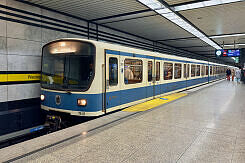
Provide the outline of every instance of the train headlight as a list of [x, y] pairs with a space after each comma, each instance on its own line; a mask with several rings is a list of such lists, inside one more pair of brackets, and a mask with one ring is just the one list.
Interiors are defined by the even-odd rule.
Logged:
[[77, 101], [77, 105], [80, 106], [86, 106], [87, 104], [87, 100], [85, 99], [78, 99]]
[[40, 97], [41, 101], [44, 101], [45, 99], [45, 95], [41, 94]]

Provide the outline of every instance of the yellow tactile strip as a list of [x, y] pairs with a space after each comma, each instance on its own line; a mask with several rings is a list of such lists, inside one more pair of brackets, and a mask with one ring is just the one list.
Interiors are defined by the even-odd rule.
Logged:
[[155, 108], [156, 107], [161, 105], [172, 101], [187, 95], [186, 93], [173, 93], [175, 94], [171, 94], [166, 96], [162, 96], [162, 97], [147, 101], [143, 103], [138, 104], [127, 108], [122, 111], [129, 112], [133, 112], [144, 111]]

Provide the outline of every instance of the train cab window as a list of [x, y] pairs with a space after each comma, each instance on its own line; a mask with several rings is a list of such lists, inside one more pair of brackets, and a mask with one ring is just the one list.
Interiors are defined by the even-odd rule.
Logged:
[[208, 75], [208, 66], [204, 66], [206, 67], [206, 75]]
[[171, 63], [165, 62], [164, 65], [164, 80], [172, 80], [173, 76], [173, 64]]
[[200, 65], [197, 65], [196, 68], [196, 76], [200, 76]]
[[181, 78], [182, 66], [182, 64], [179, 64], [175, 63], [174, 68], [174, 78], [177, 79]]
[[58, 41], [55, 41], [48, 44], [43, 47], [42, 56], [41, 84], [42, 88], [58, 90], [79, 91], [79, 92], [83, 91], [87, 91], [90, 87], [93, 81], [95, 73], [95, 68], [96, 48], [93, 44], [85, 41], [75, 40], [62, 40]]
[[187, 78], [189, 78], [190, 68], [190, 64], [187, 64]]
[[156, 81], [159, 81], [160, 79], [160, 62], [156, 62]]
[[205, 74], [205, 66], [203, 64], [201, 67], [201, 76], [204, 76]]
[[131, 84], [140, 83], [142, 82], [143, 72], [143, 65], [142, 60], [134, 59], [125, 59], [124, 64], [124, 80], [125, 84]]
[[196, 72], [195, 68], [196, 70], [196, 65], [193, 65], [192, 63], [191, 68], [191, 77], [195, 77], [195, 70]]
[[112, 85], [117, 85], [118, 83], [118, 59], [113, 57], [112, 57], [110, 58], [109, 59], [109, 85], [114, 86]]
[[151, 82], [152, 80], [152, 75], [153, 65], [152, 61], [148, 61], [148, 82]]

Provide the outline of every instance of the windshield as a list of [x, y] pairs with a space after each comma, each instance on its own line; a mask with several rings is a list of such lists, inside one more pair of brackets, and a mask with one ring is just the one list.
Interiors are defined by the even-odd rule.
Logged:
[[93, 77], [94, 73], [95, 61], [95, 48], [93, 44], [87, 42], [75, 41], [57, 41], [52, 43], [48, 44], [43, 48], [42, 62], [42, 68], [41, 87], [50, 89], [63, 90], [73, 90], [84, 91], [88, 89], [91, 84]]

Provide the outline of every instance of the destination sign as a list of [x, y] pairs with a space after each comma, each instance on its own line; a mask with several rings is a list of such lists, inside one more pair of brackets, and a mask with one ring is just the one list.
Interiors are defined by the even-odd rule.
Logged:
[[216, 56], [219, 57], [239, 57], [240, 55], [240, 49], [219, 49], [221, 50], [216, 50], [215, 53]]

